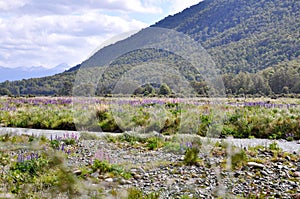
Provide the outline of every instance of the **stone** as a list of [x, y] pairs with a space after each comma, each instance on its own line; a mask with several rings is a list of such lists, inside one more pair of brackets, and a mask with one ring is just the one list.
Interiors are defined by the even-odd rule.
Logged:
[[128, 180], [122, 179], [118, 182], [122, 185], [125, 185], [132, 184], [132, 182]]
[[263, 169], [265, 166], [262, 164], [261, 164], [254, 162], [249, 162], [248, 161], [247, 166], [257, 168]]
[[268, 173], [267, 172], [263, 170], [262, 172], [261, 170], [261, 174], [265, 176], [268, 176]]
[[78, 176], [82, 174], [82, 171], [78, 169], [78, 170], [73, 171], [73, 175], [74, 174]]
[[133, 175], [134, 179], [139, 180], [137, 179], [141, 179], [141, 175], [137, 174], [135, 174]]
[[285, 158], [287, 161], [291, 161], [291, 160], [290, 156], [286, 156]]
[[112, 183], [114, 181], [113, 178], [108, 178], [104, 180], [107, 182]]
[[98, 178], [100, 176], [99, 173], [100, 172], [95, 172], [91, 174], [91, 177], [96, 178]]
[[293, 173], [293, 177], [298, 178], [300, 178], [300, 172], [298, 171], [297, 171]]
[[296, 193], [298, 194], [293, 195], [293, 199], [300, 199], [300, 193]]

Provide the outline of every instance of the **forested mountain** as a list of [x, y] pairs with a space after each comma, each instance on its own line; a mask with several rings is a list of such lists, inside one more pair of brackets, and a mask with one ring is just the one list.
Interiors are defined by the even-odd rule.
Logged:
[[205, 0], [205, 1], [186, 10], [176, 15], [168, 17], [153, 26], [169, 28], [188, 34], [201, 43], [213, 58], [219, 67], [225, 72], [237, 73], [241, 71], [246, 72], [256, 72], [284, 61], [292, 60], [300, 56], [300, 1], [296, 0]]
[[[204, 0], [198, 4], [187, 9], [173, 16], [169, 16], [153, 25], [155, 27], [173, 29], [184, 34], [188, 35], [201, 44], [222, 72], [224, 82], [227, 94], [258, 94], [267, 95], [285, 93], [300, 93], [300, 0]], [[166, 53], [162, 52], [158, 56], [157, 52], [140, 52], [126, 56], [122, 55], [123, 48], [138, 45], [145, 31], [141, 31], [127, 39], [101, 49], [97, 52], [89, 59], [68, 71], [57, 76], [45, 78], [25, 80], [16, 82], [6, 82], [1, 84], [2, 93], [10, 92], [11, 94], [68, 94], [67, 90], [62, 87], [73, 83], [76, 72], [80, 66], [86, 67], [91, 66], [101, 66], [120, 53], [121, 57], [113, 62], [127, 67], [138, 60], [142, 61], [154, 59], [153, 56], [160, 57]], [[195, 76], [190, 78], [190, 82], [199, 94], [205, 94], [205, 84], [202, 79], [197, 79]], [[116, 74], [120, 74], [122, 70], [112, 63], [112, 70]], [[102, 93], [109, 93], [113, 83], [100, 91]], [[111, 75], [110, 79], [119, 77], [115, 75]], [[37, 85], [39, 92], [35, 92]], [[166, 59], [173, 55], [168, 54]], [[60, 81], [56, 84], [52, 81]], [[17, 88], [21, 85], [23, 89]], [[177, 63], [179, 61], [172, 58]], [[138, 58], [136, 54], [141, 55]], [[32, 84], [33, 81], [37, 83]], [[43, 90], [48, 91], [44, 93]]]

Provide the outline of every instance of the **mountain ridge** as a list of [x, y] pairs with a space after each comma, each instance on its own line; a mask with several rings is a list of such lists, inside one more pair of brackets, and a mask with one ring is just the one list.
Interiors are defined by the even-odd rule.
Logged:
[[12, 68], [8, 67], [0, 66], [0, 82], [9, 81], [14, 81], [19, 80], [32, 78], [36, 78], [54, 75], [58, 73], [61, 73], [65, 71], [70, 68], [71, 68], [68, 64], [64, 63], [62, 63], [52, 68], [47, 68], [42, 66], [38, 66], [22, 67], [23, 66]]
[[[300, 77], [300, 30], [300, 1], [294, 0], [262, 0], [258, 1], [254, 0], [205, 0], [196, 5], [190, 7], [177, 14], [168, 17], [152, 25], [151, 27], [168, 28], [185, 34], [189, 36], [200, 43], [212, 58], [221, 71], [227, 94], [241, 95], [242, 94], [252, 94], [267, 95], [285, 93], [300, 93], [296, 86], [299, 85]], [[53, 78], [65, 76], [74, 77], [80, 67], [97, 66], [101, 66], [112, 58], [110, 52], [118, 51], [122, 53], [122, 44], [135, 45], [135, 42], [139, 42], [138, 37], [143, 37], [140, 32], [126, 39], [105, 47], [98, 51], [88, 59], [57, 76], [51, 78], [54, 81], [60, 81]], [[26, 81], [22, 82], [16, 82], [6, 86], [8, 90], [14, 94], [19, 94], [11, 91], [15, 90], [21, 84], [27, 84]], [[59, 87], [52, 88], [53, 94], [58, 94], [64, 84], [54, 84]], [[285, 84], [276, 81], [276, 77], [282, 74]], [[198, 82], [194, 77], [191, 77], [193, 85], [203, 85], [202, 82]], [[125, 62], [130, 64], [130, 60], [123, 56], [121, 62]], [[73, 83], [74, 79], [69, 79], [64, 82], [68, 85]], [[37, 80], [45, 86], [50, 83], [42, 83], [42, 81], [50, 82], [43, 79]], [[121, 71], [113, 71], [117, 73]], [[25, 92], [21, 94], [29, 94]]]

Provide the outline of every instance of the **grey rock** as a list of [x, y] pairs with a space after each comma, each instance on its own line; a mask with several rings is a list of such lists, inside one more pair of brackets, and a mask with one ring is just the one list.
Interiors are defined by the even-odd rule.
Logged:
[[121, 178], [119, 182], [121, 185], [125, 185], [132, 184], [132, 182], [128, 180], [122, 179]]
[[257, 168], [263, 169], [265, 166], [262, 164], [261, 164], [254, 162], [249, 162], [248, 161], [247, 166]]
[[83, 172], [79, 169], [74, 171], [73, 170], [73, 174], [77, 175], [81, 175], [82, 173]]
[[261, 173], [262, 175], [267, 176], [268, 176], [268, 173], [266, 171], [262, 170]]
[[298, 178], [300, 178], [300, 172], [298, 171], [297, 171], [293, 173], [293, 177]]
[[91, 177], [96, 178], [98, 178], [100, 176], [99, 172], [95, 172], [91, 174]]
[[114, 182], [114, 179], [112, 178], [108, 178], [106, 179], [105, 180], [105, 181], [110, 183]]

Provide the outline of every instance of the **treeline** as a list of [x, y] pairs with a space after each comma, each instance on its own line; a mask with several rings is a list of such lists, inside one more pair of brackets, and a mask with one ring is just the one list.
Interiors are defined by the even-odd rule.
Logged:
[[[118, 64], [113, 65], [108, 69], [104, 70], [101, 68], [89, 68], [81, 71], [82, 75], [81, 77], [78, 71], [69, 72], [49, 77], [41, 78], [36, 78], [25, 80], [11, 82], [7, 81], [0, 84], [0, 95], [11, 95], [18, 96], [22, 95], [59, 96], [68, 96], [72, 95], [73, 88], [80, 84], [82, 91], [81, 93], [76, 90], [78, 93], [86, 96], [92, 96], [96, 95], [103, 96], [114, 94], [116, 84], [125, 73], [132, 70], [133, 65], [123, 64], [119, 64], [123, 62], [118, 62]], [[225, 88], [226, 95], [241, 96], [245, 95], [252, 96], [275, 96], [282, 95], [293, 96], [293, 94], [300, 94], [300, 58], [295, 60], [264, 69], [256, 73], [240, 72], [238, 74], [228, 73], [221, 75]], [[174, 96], [175, 86], [179, 86], [180, 81], [173, 80], [176, 78], [170, 71], [160, 68], [160, 73], [165, 74], [165, 81], [163, 78], [161, 83], [156, 83], [154, 78], [158, 78], [153, 71], [158, 70], [157, 68], [150, 68], [137, 71], [127, 78], [133, 79], [137, 76], [140, 78], [138, 82], [145, 82], [143, 83], [138, 83], [139, 87], [134, 90], [129, 91], [129, 94], [144, 96]], [[188, 70], [182, 73], [183, 78], [188, 79], [189, 85], [198, 96], [209, 96], [209, 87], [204, 79], [195, 74], [193, 70]], [[76, 74], [78, 79], [86, 81], [84, 82], [75, 82]], [[175, 59], [177, 64], [185, 64], [185, 63]], [[97, 81], [98, 75], [101, 76], [98, 83]], [[179, 69], [188, 67], [176, 67]], [[91, 79], [95, 82], [91, 84]], [[154, 74], [152, 78], [150, 74]]]
[[64, 95], [71, 95], [72, 91], [73, 82], [75, 77], [76, 72], [66, 72], [52, 76], [40, 78], [34, 78], [25, 80], [15, 81], [9, 82], [11, 81], [6, 81], [2, 83], [0, 83], [0, 95], [24, 96], [27, 95], [45, 96]]

